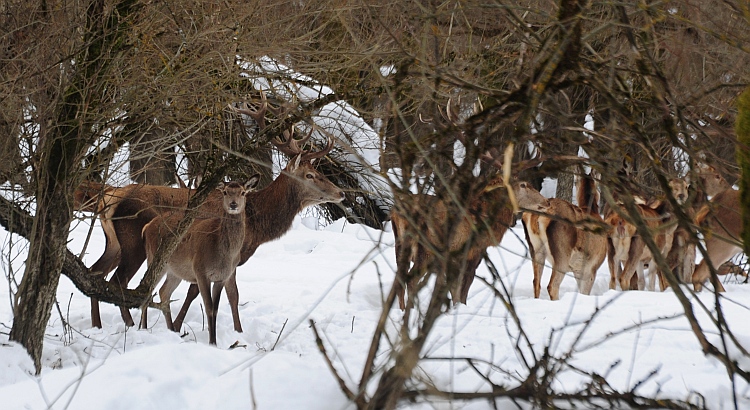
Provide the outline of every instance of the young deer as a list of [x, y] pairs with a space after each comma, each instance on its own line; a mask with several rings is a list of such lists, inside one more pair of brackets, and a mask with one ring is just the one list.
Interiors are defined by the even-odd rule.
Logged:
[[[649, 289], [653, 290], [658, 276], [661, 290], [665, 290], [666, 282], [656, 266], [650, 266], [653, 258], [652, 254], [639, 234], [635, 226], [613, 211], [605, 218], [605, 222], [612, 227], [608, 240], [608, 262], [610, 270], [610, 289], [615, 289], [618, 279], [622, 290], [631, 290], [631, 278], [637, 273], [637, 288], [641, 290], [646, 289], [645, 267], [649, 267]], [[669, 253], [674, 241], [674, 235], [677, 225], [668, 201], [662, 200], [649, 204], [636, 204], [637, 210], [652, 234], [657, 246], [662, 254], [666, 257]], [[670, 189], [678, 204], [682, 204], [687, 198], [687, 183], [681, 179], [672, 179], [669, 183]]]
[[[196, 284], [203, 299], [208, 319], [209, 337], [209, 344], [216, 345], [216, 320], [221, 292], [226, 282], [233, 274], [240, 261], [245, 237], [245, 220], [246, 194], [256, 186], [259, 178], [256, 177], [242, 184], [236, 182], [220, 183], [217, 188], [223, 195], [224, 216], [200, 220], [192, 224], [167, 262], [162, 277], [166, 272], [167, 278], [159, 291], [159, 295], [168, 328], [174, 331], [169, 300], [172, 293], [182, 280]], [[181, 219], [181, 215], [157, 216], [143, 228], [142, 234], [144, 241], [148, 263], [152, 261], [162, 240], [170, 236]]]
[[[93, 273], [105, 275], [116, 268], [115, 273], [110, 280], [125, 288], [147, 257], [141, 234], [144, 226], [156, 217], [173, 213], [182, 215], [193, 192], [189, 189], [135, 184], [120, 188], [105, 189], [104, 195], [99, 195], [89, 183], [76, 190], [77, 203], [81, 204], [90, 198], [95, 204], [87, 208], [99, 210], [101, 222], [106, 238], [106, 247], [104, 253], [89, 270]], [[277, 137], [272, 140], [277, 149], [291, 158], [289, 163], [276, 180], [262, 190], [247, 194], [246, 219], [247, 231], [239, 265], [244, 264], [261, 244], [279, 238], [290, 229], [295, 215], [306, 207], [326, 202], [342, 202], [345, 194], [314, 167], [314, 162], [328, 153], [333, 147], [333, 139], [329, 136], [327, 146], [316, 152], [301, 149], [312, 135], [299, 139], [295, 138], [293, 130], [283, 132], [284, 139]], [[234, 275], [228, 279], [225, 287], [233, 315], [235, 331], [242, 332], [238, 309], [239, 297]], [[201, 218], [215, 217], [223, 213], [221, 194], [215, 190], [201, 207]], [[265, 114], [269, 107], [264, 95], [260, 108], [253, 110], [237, 110], [253, 117], [262, 131], [266, 129]], [[191, 285], [184, 305], [173, 324], [178, 330], [190, 304], [199, 293], [197, 285]], [[92, 299], [92, 326], [101, 327], [98, 301]], [[135, 325], [128, 309], [121, 309], [121, 314], [127, 326]], [[277, 111], [280, 118], [284, 114]]]
[[541, 290], [541, 281], [545, 260], [552, 264], [552, 273], [547, 289], [551, 300], [559, 300], [559, 287], [567, 272], [573, 272], [578, 285], [579, 292], [586, 295], [590, 294], [597, 270], [603, 262], [606, 255], [606, 235], [594, 231], [603, 228], [604, 222], [598, 213], [598, 193], [593, 176], [583, 175], [579, 180], [577, 195], [578, 206], [557, 198], [551, 198], [545, 215], [524, 212], [522, 219], [533, 263], [534, 278], [533, 282], [535, 298], [539, 298]]
[[[467, 209], [466, 216], [456, 221], [455, 225], [450, 228], [448, 250], [450, 254], [448, 271], [457, 275], [449, 292], [454, 303], [466, 303], [468, 292], [478, 266], [486, 249], [499, 244], [509, 226], [513, 225], [513, 213], [509, 206], [508, 194], [500, 177], [489, 182], [476, 199], [465, 204]], [[402, 310], [412, 307], [414, 292], [429, 272], [439, 270], [437, 258], [428, 250], [439, 245], [445, 237], [445, 233], [441, 231], [442, 224], [449, 218], [449, 206], [435, 195], [415, 195], [410, 205], [412, 212], [404, 213], [394, 210], [391, 215], [395, 242], [397, 261], [397, 273], [396, 282], [399, 305]], [[548, 200], [526, 182], [517, 182], [512, 185], [518, 205], [524, 208], [543, 211], [549, 204]], [[429, 245], [422, 243], [408, 230], [410, 218], [419, 218], [415, 227]], [[411, 261], [414, 265], [409, 268]]]
[[[740, 208], [740, 192], [731, 188], [721, 175], [712, 168], [704, 168], [705, 183], [713, 192], [717, 191], [711, 200], [698, 211], [694, 222], [704, 228], [704, 238], [707, 256], [695, 269], [692, 279], [695, 291], [701, 291], [704, 283], [709, 279], [711, 273], [707, 261], [710, 260], [712, 266], [717, 269], [724, 263], [743, 250], [742, 232], [743, 226]], [[717, 280], [717, 290], [723, 292], [725, 287]]]

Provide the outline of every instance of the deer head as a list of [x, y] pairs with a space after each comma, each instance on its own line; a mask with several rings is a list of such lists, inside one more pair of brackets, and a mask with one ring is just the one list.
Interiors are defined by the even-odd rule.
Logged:
[[[282, 131], [280, 136], [275, 137], [270, 141], [278, 150], [290, 158], [288, 165], [284, 170], [285, 174], [297, 182], [297, 188], [302, 199], [302, 207], [328, 202], [339, 203], [345, 199], [344, 192], [327, 179], [324, 175], [315, 169], [315, 162], [328, 154], [334, 146], [334, 137], [324, 130], [312, 124], [308, 133], [300, 138], [295, 137], [296, 131], [294, 126]], [[258, 125], [259, 129], [262, 133], [267, 127], [265, 116], [269, 111], [278, 118], [287, 117], [292, 109], [279, 107], [275, 108], [269, 105], [265, 94], [261, 92], [261, 103], [256, 107], [234, 108], [236, 112], [250, 116]], [[312, 147], [304, 149], [316, 129], [327, 136], [326, 146], [317, 151], [313, 151]]]
[[260, 178], [260, 174], [256, 174], [243, 184], [233, 181], [226, 184], [222, 182], [218, 184], [217, 189], [223, 193], [223, 205], [226, 212], [231, 215], [242, 214], [244, 211], [246, 200], [246, 194], [254, 189], [257, 185]]
[[689, 182], [684, 179], [680, 178], [674, 178], [669, 180], [669, 186], [673, 196], [678, 204], [683, 205], [688, 197]]
[[712, 197], [721, 192], [731, 188], [729, 184], [717, 170], [713, 166], [700, 162], [696, 164], [697, 174], [697, 178], [700, 185], [706, 194]]

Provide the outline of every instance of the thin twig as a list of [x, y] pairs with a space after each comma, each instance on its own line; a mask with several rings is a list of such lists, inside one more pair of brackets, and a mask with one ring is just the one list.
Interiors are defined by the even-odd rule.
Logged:
[[[326, 351], [325, 347], [316, 327], [315, 323], [311, 318], [309, 322], [315, 336], [316, 344], [324, 359], [329, 369], [337, 381], [342, 391], [348, 399], [355, 402], [362, 401], [362, 397], [358, 398], [347, 386], [344, 380], [339, 375]], [[358, 404], [358, 408], [364, 407]]]
[[278, 334], [277, 337], [277, 338], [274, 344], [270, 350], [274, 352], [275, 348], [279, 341], [283, 332], [288, 321], [288, 317], [284, 322], [281, 329]]

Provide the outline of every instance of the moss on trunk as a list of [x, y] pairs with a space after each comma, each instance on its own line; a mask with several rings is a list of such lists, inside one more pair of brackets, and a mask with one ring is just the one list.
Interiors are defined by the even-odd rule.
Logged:
[[749, 254], [750, 248], [750, 179], [747, 177], [750, 173], [750, 88], [748, 88], [738, 97], [738, 114], [735, 126], [737, 138], [737, 151], [736, 149], [737, 160], [741, 173], [739, 184], [741, 192], [741, 207], [743, 226], [742, 236], [745, 254]]

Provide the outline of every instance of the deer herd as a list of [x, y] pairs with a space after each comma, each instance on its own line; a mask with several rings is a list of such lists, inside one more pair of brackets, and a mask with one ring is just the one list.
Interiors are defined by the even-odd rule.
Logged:
[[[657, 280], [662, 291], [668, 286], [664, 272], [660, 272], [651, 249], [657, 249], [678, 281], [700, 290], [713, 271], [742, 250], [739, 194], [709, 165], [696, 166], [694, 182], [686, 178], [669, 180], [669, 192], [659, 198], [629, 197], [638, 217], [626, 211], [625, 203], [615, 196], [601, 208], [596, 171], [577, 177], [576, 205], [561, 199], [543, 197], [530, 183], [501, 177], [488, 178], [473, 197], [466, 198], [463, 210], [450, 227], [438, 222], [452, 219], [448, 202], [433, 195], [414, 195], [391, 212], [396, 254], [397, 270], [393, 288], [401, 309], [409, 311], [429, 272], [448, 271], [448, 290], [454, 303], [465, 303], [477, 269], [488, 247], [498, 246], [508, 228], [512, 226], [519, 210], [532, 263], [534, 298], [540, 298], [542, 273], [547, 262], [552, 269], [547, 289], [551, 301], [559, 299], [561, 283], [567, 273], [572, 273], [581, 294], [590, 294], [597, 271], [607, 258], [610, 274], [609, 289], [655, 290]], [[178, 332], [193, 300], [200, 294], [208, 317], [209, 344], [216, 344], [216, 317], [222, 289], [227, 293], [235, 331], [242, 332], [238, 308], [239, 297], [235, 269], [246, 262], [261, 244], [280, 238], [291, 228], [294, 217], [307, 206], [344, 201], [345, 193], [314, 168], [316, 160], [328, 154], [334, 145], [331, 135], [322, 150], [302, 149], [311, 137], [295, 138], [293, 128], [271, 142], [290, 159], [282, 173], [266, 187], [257, 191], [258, 174], [243, 182], [220, 183], [198, 210], [198, 215], [167, 260], [160, 276], [166, 277], [158, 292], [160, 303], [143, 303], [161, 308], [168, 328]], [[163, 240], [173, 237], [195, 189], [138, 184], [116, 187], [86, 181], [74, 192], [77, 209], [98, 214], [105, 237], [105, 252], [89, 269], [92, 274], [104, 276], [115, 270], [109, 281], [125, 289], [144, 261], [152, 263]], [[171, 317], [170, 296], [182, 281], [190, 282], [188, 293], [176, 318]], [[260, 108], [235, 110], [254, 119], [261, 131], [265, 129], [265, 115], [270, 109], [264, 97]], [[705, 257], [696, 267], [697, 226], [704, 235]], [[92, 327], [102, 327], [98, 300], [91, 299]], [[678, 221], [673, 206], [677, 205], [692, 219], [692, 224]], [[127, 326], [135, 325], [128, 309], [121, 308], [121, 315]], [[656, 247], [649, 247], [641, 234], [645, 225]], [[147, 327], [147, 308], [142, 308], [140, 327]], [[444, 242], [446, 259], [434, 254]], [[720, 281], [713, 280], [716, 290], [724, 291]]]

